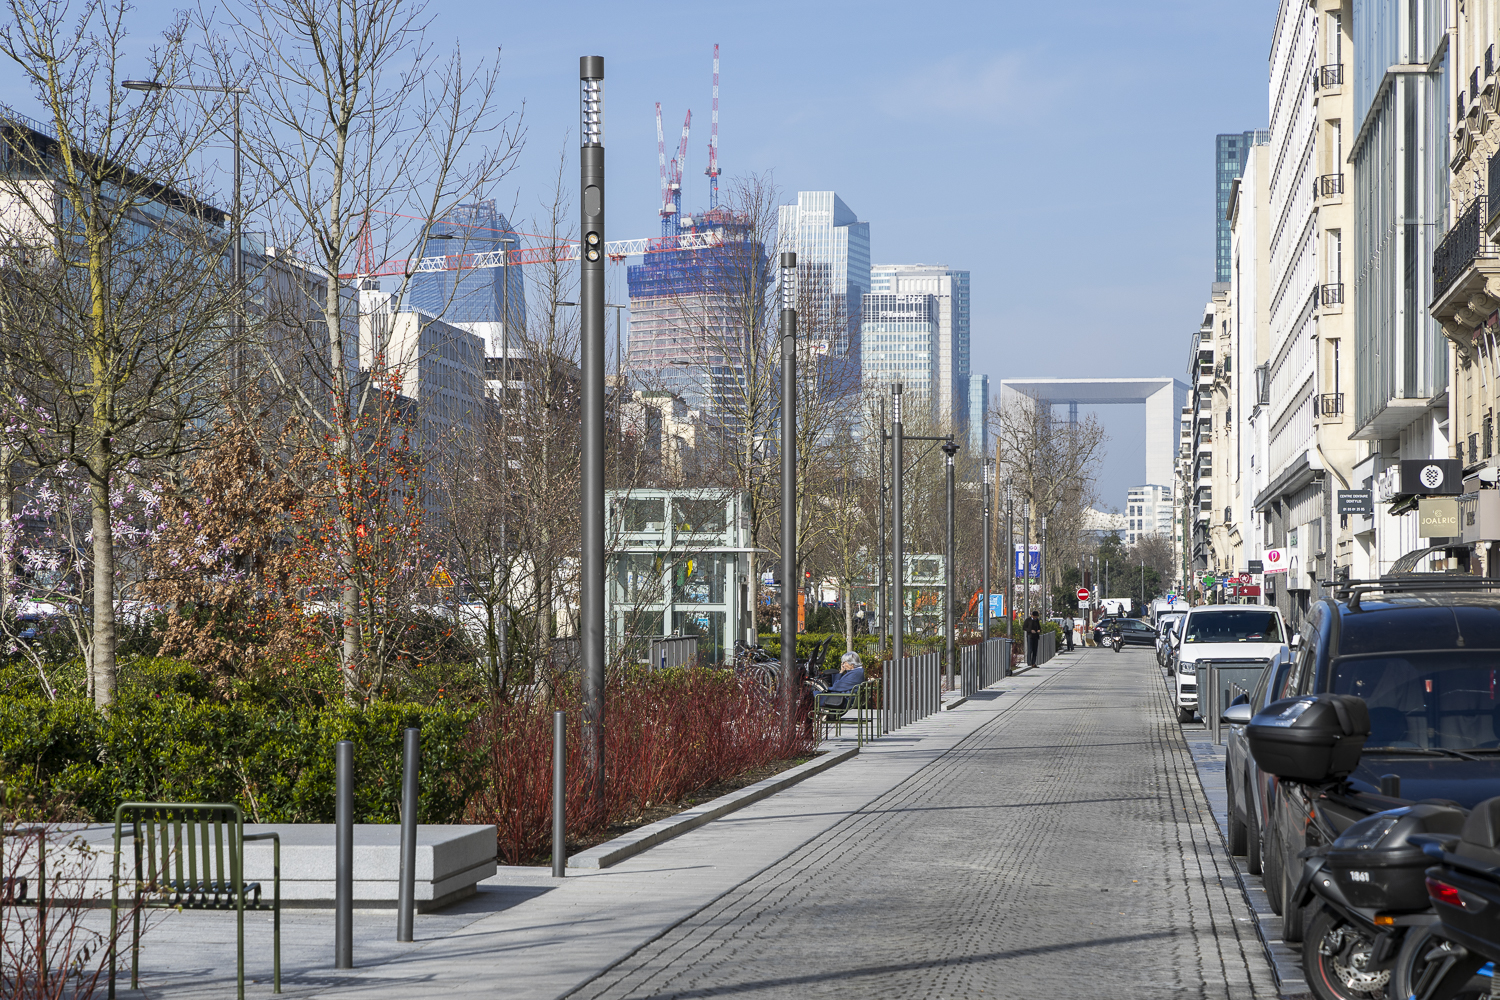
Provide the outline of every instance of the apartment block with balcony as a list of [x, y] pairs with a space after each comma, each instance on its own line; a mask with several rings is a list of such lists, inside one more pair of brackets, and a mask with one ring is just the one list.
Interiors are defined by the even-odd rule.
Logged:
[[[1469, 117], [1468, 91], [1460, 99], [1453, 76], [1456, 70], [1467, 80], [1483, 58], [1482, 45], [1471, 54], [1452, 50], [1447, 0], [1377, 0], [1363, 4], [1353, 39], [1360, 60], [1353, 77], [1353, 136], [1346, 154], [1353, 187], [1354, 214], [1348, 266], [1355, 324], [1352, 435], [1360, 451], [1351, 478], [1353, 488], [1374, 490], [1375, 513], [1346, 518], [1355, 543], [1350, 575], [1367, 578], [1386, 572], [1399, 556], [1429, 543], [1419, 538], [1414, 498], [1398, 494], [1396, 470], [1401, 459], [1451, 458], [1449, 423], [1450, 356], [1445, 328], [1466, 334], [1459, 316], [1485, 285], [1484, 265], [1475, 263], [1478, 229], [1470, 223], [1483, 211], [1483, 190], [1475, 171], [1485, 157], [1470, 146], [1478, 121]], [[1450, 176], [1462, 177], [1452, 198], [1465, 222], [1450, 224]]]
[[1351, 370], [1348, 346], [1353, 339], [1355, 316], [1349, 305], [1349, 265], [1345, 248], [1352, 213], [1344, 151], [1352, 119], [1350, 81], [1356, 68], [1350, 33], [1354, 20], [1351, 0], [1315, 0], [1312, 4], [1284, 0], [1278, 13], [1272, 47], [1270, 84], [1271, 138], [1266, 160], [1266, 247], [1262, 258], [1266, 331], [1255, 394], [1255, 435], [1263, 435], [1265, 462], [1252, 505], [1257, 548], [1285, 547], [1296, 538], [1301, 554], [1292, 572], [1266, 578], [1267, 597], [1295, 624], [1328, 581], [1340, 571], [1339, 552], [1348, 559], [1354, 540], [1334, 514], [1334, 493], [1348, 487], [1357, 452], [1348, 435], [1352, 428], [1345, 393]]
[[1184, 498], [1187, 521], [1184, 526], [1184, 569], [1189, 589], [1193, 580], [1212, 570], [1214, 564], [1210, 530], [1215, 499], [1213, 488], [1214, 428], [1215, 330], [1222, 317], [1228, 285], [1215, 282], [1212, 297], [1205, 307], [1200, 327], [1189, 340], [1188, 369], [1191, 377], [1186, 407], [1183, 412], [1184, 434], [1179, 487], [1179, 495]]
[[[1500, 387], [1496, 383], [1496, 354], [1500, 344], [1500, 127], [1500, 0], [1471, 0], [1458, 10], [1449, 52], [1448, 105], [1456, 116], [1450, 135], [1449, 209], [1453, 223], [1434, 251], [1432, 317], [1439, 323], [1450, 347], [1450, 436], [1452, 454], [1464, 463], [1467, 490], [1494, 488], [1495, 469], [1500, 466], [1500, 442], [1496, 441], [1496, 414], [1500, 407]], [[1462, 542], [1500, 542], [1500, 525], [1483, 517], [1489, 505], [1479, 504], [1477, 518], [1464, 524]], [[1488, 574], [1500, 571], [1500, 552], [1490, 545], [1481, 547], [1489, 556]]]

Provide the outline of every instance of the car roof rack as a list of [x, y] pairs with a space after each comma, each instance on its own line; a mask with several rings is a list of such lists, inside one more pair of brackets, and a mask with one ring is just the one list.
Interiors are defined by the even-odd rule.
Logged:
[[1465, 574], [1425, 573], [1393, 575], [1371, 580], [1344, 579], [1325, 583], [1335, 598], [1346, 601], [1350, 611], [1360, 612], [1360, 602], [1363, 596], [1376, 593], [1395, 594], [1439, 591], [1500, 589], [1500, 578], [1477, 577]]

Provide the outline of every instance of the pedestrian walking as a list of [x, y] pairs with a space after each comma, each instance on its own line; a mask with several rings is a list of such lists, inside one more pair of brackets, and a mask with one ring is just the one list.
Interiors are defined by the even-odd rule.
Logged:
[[1070, 652], [1074, 650], [1074, 634], [1075, 626], [1074, 619], [1070, 616], [1065, 616], [1063, 624], [1064, 629], [1065, 647], [1066, 651]]
[[1041, 625], [1038, 609], [1033, 609], [1023, 625], [1027, 667], [1035, 667], [1041, 630]]

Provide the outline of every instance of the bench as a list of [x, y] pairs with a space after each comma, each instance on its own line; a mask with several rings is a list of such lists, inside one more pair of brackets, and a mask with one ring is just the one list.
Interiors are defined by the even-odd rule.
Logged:
[[[114, 830], [114, 851], [111, 881], [108, 997], [115, 998], [116, 959], [123, 839], [131, 840], [134, 868], [131, 883], [131, 989], [138, 989], [138, 962], [141, 909], [160, 908], [235, 911], [237, 915], [238, 1000], [244, 999], [244, 911], [269, 910], [273, 912], [273, 992], [281, 993], [280, 946], [280, 836], [275, 832], [245, 835], [242, 811], [236, 805], [219, 803], [126, 802], [117, 807]], [[260, 883], [243, 881], [244, 843], [258, 840], [273, 841], [273, 895], [270, 903], [262, 902]]]
[[[814, 716], [822, 725], [822, 735], [826, 740], [829, 727], [833, 728], [836, 735], [842, 736], [842, 725], [849, 724], [856, 728], [858, 745], [863, 747], [867, 725], [873, 729], [875, 722], [874, 712], [878, 682], [874, 680], [865, 680], [848, 692], [814, 691]], [[850, 712], [854, 712], [854, 718], [847, 718]]]

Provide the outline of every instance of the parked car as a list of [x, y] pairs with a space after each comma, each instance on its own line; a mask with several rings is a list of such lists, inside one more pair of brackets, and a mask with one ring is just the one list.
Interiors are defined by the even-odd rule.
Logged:
[[[1225, 781], [1228, 803], [1229, 850], [1231, 854], [1246, 857], [1249, 874], [1262, 874], [1261, 833], [1269, 817], [1270, 804], [1276, 792], [1277, 778], [1259, 769], [1250, 753], [1244, 725], [1230, 725], [1226, 739]], [[1257, 714], [1270, 703], [1283, 697], [1292, 663], [1291, 658], [1282, 658], [1274, 665], [1262, 671], [1261, 678], [1248, 698], [1236, 699], [1236, 703], [1249, 703], [1252, 715]]]
[[1281, 616], [1275, 608], [1261, 605], [1204, 605], [1191, 609], [1181, 623], [1181, 634], [1173, 667], [1173, 677], [1180, 723], [1193, 721], [1199, 707], [1199, 688], [1197, 669], [1199, 661], [1227, 661], [1275, 663], [1290, 658], [1291, 654]]
[[1158, 630], [1147, 622], [1138, 619], [1126, 618], [1121, 618], [1113, 620], [1118, 624], [1125, 646], [1132, 645], [1154, 647], [1158, 637]]
[[1165, 669], [1170, 669], [1175, 657], [1177, 639], [1180, 633], [1180, 624], [1187, 612], [1172, 612], [1162, 616], [1157, 625], [1157, 639], [1156, 643], [1158, 663]]
[[[1497, 581], [1435, 574], [1428, 578], [1410, 577], [1348, 583], [1310, 608], [1300, 632], [1301, 640], [1281, 697], [1326, 693], [1356, 695], [1368, 705], [1371, 732], [1356, 769], [1347, 780], [1356, 791], [1388, 793], [1409, 800], [1440, 800], [1468, 808], [1500, 794], [1500, 674], [1495, 651], [1500, 650], [1500, 594]], [[1301, 868], [1296, 856], [1303, 848], [1322, 846], [1305, 821], [1313, 789], [1286, 781], [1271, 796], [1261, 841], [1269, 903], [1279, 913]], [[1303, 913], [1283, 914], [1287, 940], [1298, 940]]]

